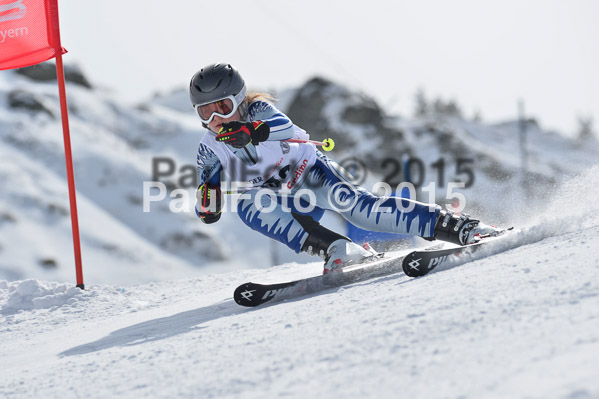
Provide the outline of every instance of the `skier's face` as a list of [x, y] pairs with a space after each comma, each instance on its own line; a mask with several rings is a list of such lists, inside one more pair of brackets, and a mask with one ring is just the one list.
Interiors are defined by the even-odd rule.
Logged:
[[209, 129], [214, 133], [218, 133], [223, 123], [234, 121], [238, 121], [241, 119], [240, 114], [238, 109], [231, 117], [227, 118], [223, 118], [217, 115], [215, 115], [213, 119], [208, 125]]

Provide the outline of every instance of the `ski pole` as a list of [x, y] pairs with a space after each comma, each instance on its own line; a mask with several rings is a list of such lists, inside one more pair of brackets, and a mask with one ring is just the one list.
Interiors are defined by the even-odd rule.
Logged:
[[226, 195], [229, 195], [242, 194], [251, 190], [252, 189], [239, 189], [237, 190], [231, 190], [223, 191], [222, 193]]
[[313, 140], [297, 139], [288, 139], [283, 141], [285, 141], [295, 143], [310, 143], [314, 144], [318, 146], [321, 146], [324, 151], [330, 151], [334, 148], [335, 144], [332, 138], [327, 138], [322, 141], [323, 142]]
[[[334, 148], [335, 144], [332, 138], [325, 138], [322, 142], [320, 141], [301, 139], [288, 139], [283, 141], [295, 143], [311, 143], [316, 145], [321, 146], [324, 151], [330, 151]], [[227, 195], [242, 194], [248, 191], [255, 189], [264, 188], [264, 187], [250, 187], [243, 189], [231, 190], [223, 191], [223, 194]]]
[[[228, 195], [243, 194], [250, 191], [257, 190], [266, 190], [271, 189], [273, 188], [257, 186], [259, 187], [249, 187], [237, 189], [222, 191], [222, 194]], [[285, 194], [279, 194], [282, 195], [287, 195]]]
[[[274, 187], [266, 187], [258, 186], [256, 187], [248, 187], [236, 189], [228, 190], [223, 190], [221, 194], [228, 195], [242, 194], [255, 190], [265, 190], [274, 189]], [[282, 195], [285, 196], [289, 194], [287, 193], [278, 193], [278, 195]]]

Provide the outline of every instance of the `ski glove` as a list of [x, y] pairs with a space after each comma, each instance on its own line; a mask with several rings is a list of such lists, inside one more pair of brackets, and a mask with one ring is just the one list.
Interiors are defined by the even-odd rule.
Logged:
[[203, 222], [209, 224], [216, 222], [220, 219], [222, 208], [222, 194], [220, 189], [218, 186], [210, 184], [203, 184], [198, 187], [198, 191], [196, 193], [197, 205], [197, 212]]
[[270, 129], [268, 125], [262, 121], [246, 122], [235, 121], [223, 123], [218, 135], [216, 136], [216, 140], [230, 145], [236, 148], [242, 148], [248, 145], [250, 142], [255, 145], [267, 140], [270, 133]]

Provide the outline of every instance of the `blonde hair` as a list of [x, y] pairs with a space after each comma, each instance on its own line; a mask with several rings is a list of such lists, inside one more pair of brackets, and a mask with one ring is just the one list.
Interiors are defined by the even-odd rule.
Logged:
[[278, 99], [274, 94], [270, 93], [254, 91], [249, 91], [246, 95], [240, 107], [240, 112], [242, 117], [245, 118], [247, 115], [247, 111], [250, 104], [254, 102], [259, 100], [271, 103], [275, 103]]
[[278, 101], [278, 99], [275, 95], [271, 93], [252, 91], [253, 92], [248, 92], [244, 100], [245, 101], [249, 104], [250, 104], [255, 101], [260, 100], [266, 101], [275, 103], [274, 102]]

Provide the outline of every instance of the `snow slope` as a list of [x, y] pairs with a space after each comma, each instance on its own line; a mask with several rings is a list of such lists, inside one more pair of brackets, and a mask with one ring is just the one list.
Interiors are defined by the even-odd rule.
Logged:
[[[216, 225], [201, 224], [194, 213], [195, 189], [193, 182], [197, 144], [205, 131], [191, 109], [186, 89], [149, 99], [144, 105], [132, 106], [120, 101], [114, 92], [68, 82], [67, 89], [85, 279], [86, 284], [138, 284], [167, 279], [190, 278], [210, 273], [276, 265], [287, 262], [312, 263], [314, 258], [304, 254], [298, 255], [282, 245], [252, 231], [229, 209]], [[369, 189], [387, 177], [395, 188], [402, 174], [392, 168], [407, 153], [423, 162], [423, 184], [437, 182], [436, 194], [432, 199], [421, 191], [419, 200], [448, 204], [446, 182], [466, 179], [468, 174], [458, 167], [460, 160], [466, 160], [475, 180], [472, 187], [460, 191], [467, 199], [467, 211], [487, 222], [497, 224], [518, 220], [518, 215], [538, 212], [552, 191], [573, 174], [586, 170], [599, 159], [599, 144], [595, 138], [581, 144], [531, 125], [528, 133], [530, 177], [526, 186], [534, 194], [525, 200], [521, 182], [517, 125], [508, 123], [497, 126], [450, 117], [429, 117], [410, 120], [384, 114], [374, 101], [339, 84], [315, 78], [301, 87], [280, 93], [279, 105], [312, 134], [315, 139], [334, 136], [339, 142], [330, 157], [340, 162], [350, 158], [368, 161], [370, 170], [364, 186]], [[12, 71], [0, 71], [0, 178], [3, 184], [0, 194], [0, 279], [11, 281], [33, 278], [54, 281], [74, 281], [74, 266], [64, 156], [57, 88], [54, 82], [33, 80]], [[171, 212], [172, 198], [151, 202], [150, 212], [143, 212], [144, 183], [152, 180], [152, 164], [158, 158], [170, 158], [176, 167], [172, 175], [158, 177], [172, 189], [182, 187], [190, 200], [184, 212]], [[322, 224], [345, 233], [345, 221], [326, 214]], [[440, 168], [431, 166], [439, 160], [444, 161], [443, 178], [439, 178]], [[228, 250], [227, 243], [235, 242], [235, 251]]]
[[[180, 167], [189, 165], [194, 176], [197, 145], [203, 133], [199, 120], [190, 112], [178, 112], [166, 107], [136, 107], [125, 105], [109, 92], [68, 84], [71, 132], [85, 280], [96, 283], [137, 283], [196, 276], [217, 270], [233, 270], [260, 263], [263, 257], [263, 248], [269, 248], [267, 237], [255, 237], [239, 241], [239, 234], [235, 239], [243, 245], [243, 256], [232, 256], [220, 243], [235, 231], [245, 228], [240, 235], [245, 237], [250, 230], [233, 216], [221, 224], [222, 229], [214, 229], [200, 223], [193, 209], [195, 202], [195, 187], [186, 189], [189, 200], [181, 213], [170, 212], [171, 198], [151, 203], [149, 212], [143, 212], [144, 182], [152, 181], [152, 163], [154, 158], [167, 157], [176, 164], [176, 175], [160, 179], [166, 182], [178, 181]], [[10, 71], [0, 71], [0, 176], [4, 184], [0, 194], [0, 279], [15, 280], [34, 278], [64, 281], [74, 279], [74, 266], [63, 143], [56, 83], [33, 81]], [[16, 95], [27, 103], [38, 104], [43, 110], [11, 105], [11, 99]]]
[[537, 219], [520, 223], [524, 230], [522, 247], [447, 270], [440, 270], [420, 279], [410, 279], [400, 273], [261, 308], [239, 308], [230, 297], [236, 285], [248, 280], [275, 281], [320, 273], [320, 263], [294, 264], [134, 286], [94, 285], [81, 292], [66, 284], [36, 280], [0, 282], [0, 396], [8, 398], [52, 397], [69, 398], [145, 397], [166, 398], [362, 397], [441, 398], [549, 398], [574, 399], [599, 397], [599, 206], [599, 166], [595, 166], [565, 186]]

